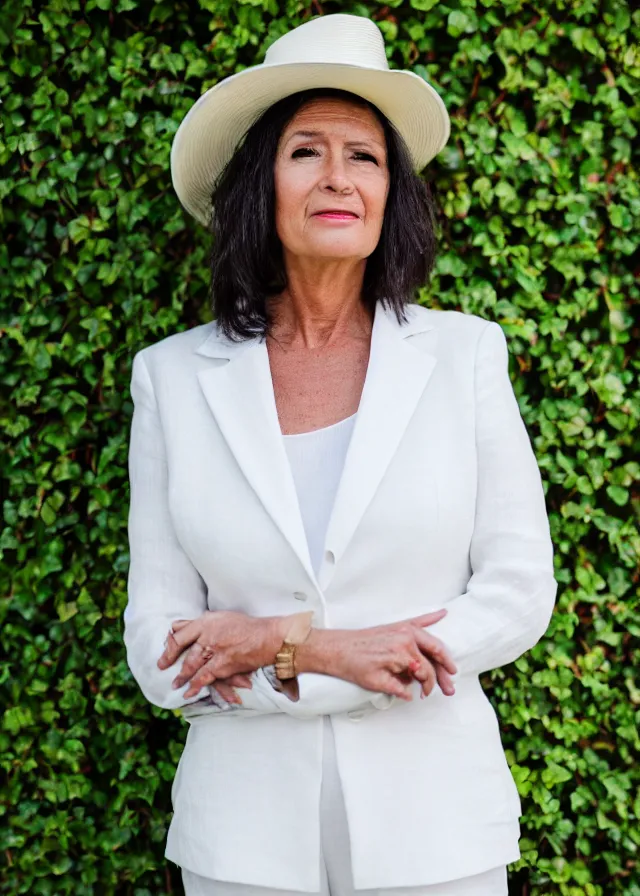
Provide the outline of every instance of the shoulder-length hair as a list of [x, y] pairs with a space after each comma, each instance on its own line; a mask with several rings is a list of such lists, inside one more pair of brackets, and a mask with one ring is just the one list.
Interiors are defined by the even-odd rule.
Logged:
[[274, 167], [279, 140], [286, 125], [305, 104], [317, 98], [340, 98], [371, 109], [384, 128], [390, 183], [379, 242], [367, 260], [364, 277], [362, 301], [372, 312], [378, 301], [395, 311], [399, 322], [405, 321], [404, 307], [413, 300], [415, 289], [427, 283], [435, 262], [436, 250], [435, 227], [436, 217], [435, 204], [429, 187], [415, 172], [404, 140], [383, 114], [370, 102], [349, 92], [330, 88], [316, 88], [295, 93], [273, 104], [250, 127], [213, 187], [210, 227], [213, 238], [210, 260], [211, 277], [209, 294], [212, 310], [222, 331], [228, 338], [239, 340], [267, 334], [272, 320], [267, 303], [284, 290], [287, 282], [281, 243], [276, 232]]

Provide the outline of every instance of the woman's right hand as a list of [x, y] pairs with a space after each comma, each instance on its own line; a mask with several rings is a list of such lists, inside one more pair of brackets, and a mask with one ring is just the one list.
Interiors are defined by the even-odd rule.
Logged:
[[422, 683], [422, 691], [425, 696], [429, 694], [437, 681], [444, 694], [453, 695], [455, 690], [451, 675], [458, 671], [443, 641], [424, 631], [425, 627], [440, 620], [448, 612], [443, 609], [395, 623], [357, 630], [314, 629], [303, 645], [297, 648], [296, 665], [299, 672], [318, 672], [351, 681], [368, 690], [389, 694], [408, 701], [412, 700], [411, 683], [414, 678]]

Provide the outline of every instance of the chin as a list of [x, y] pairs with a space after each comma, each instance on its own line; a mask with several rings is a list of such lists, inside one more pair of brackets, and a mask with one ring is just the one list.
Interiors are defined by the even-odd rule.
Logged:
[[360, 243], [340, 242], [327, 242], [325, 243], [316, 243], [312, 246], [310, 246], [307, 254], [312, 257], [331, 259], [349, 259], [347, 258], [362, 260], [369, 256], [375, 247], [364, 246]]

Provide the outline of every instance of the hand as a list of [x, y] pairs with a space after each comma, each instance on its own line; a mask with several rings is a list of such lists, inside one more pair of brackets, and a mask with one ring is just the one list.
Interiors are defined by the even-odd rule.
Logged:
[[[165, 651], [156, 664], [162, 669], [172, 665], [188, 646], [189, 647], [180, 672], [172, 683], [174, 688], [182, 687], [189, 680], [190, 684], [184, 695], [187, 699], [196, 694], [203, 686], [244, 673], [251, 673], [271, 662], [283, 639], [281, 631], [285, 617], [254, 617], [234, 611], [207, 611], [193, 620], [179, 620], [174, 623], [167, 639]], [[227, 683], [223, 687], [223, 696], [232, 695]]]
[[[217, 679], [211, 685], [224, 700], [228, 703], [237, 704], [241, 704], [242, 700], [236, 692], [235, 688], [252, 689], [252, 683], [251, 676], [247, 674], [236, 674], [224, 679]], [[187, 624], [192, 620], [184, 619], [172, 623], [172, 632], [176, 632]]]
[[328, 674], [351, 681], [369, 690], [385, 693], [410, 701], [412, 697], [410, 685], [413, 677], [422, 683], [422, 694], [428, 696], [437, 680], [444, 694], [452, 695], [456, 692], [450, 676], [458, 671], [443, 641], [424, 631], [424, 627], [439, 621], [448, 612], [443, 609], [399, 622], [360, 630], [332, 630], [314, 629], [305, 643], [297, 649], [296, 665], [300, 673], [307, 671]]
[[[423, 683], [421, 698], [429, 695], [437, 682], [443, 693], [448, 696], [453, 696], [455, 692], [455, 685], [450, 675], [457, 673], [457, 668], [445, 644], [436, 636], [424, 631], [423, 623], [419, 623], [418, 645], [424, 658], [424, 663], [414, 660], [409, 666], [409, 671], [415, 679]], [[430, 624], [438, 620], [432, 618]], [[441, 612], [446, 615], [446, 608]]]
[[446, 669], [435, 661], [432, 661], [425, 657], [425, 662], [423, 667], [417, 660], [411, 663], [406, 674], [399, 675], [400, 680], [409, 685], [413, 679], [421, 681], [422, 685], [420, 696], [422, 699], [430, 694], [438, 681], [441, 690], [447, 695], [452, 696], [455, 692], [455, 687], [451, 678]]

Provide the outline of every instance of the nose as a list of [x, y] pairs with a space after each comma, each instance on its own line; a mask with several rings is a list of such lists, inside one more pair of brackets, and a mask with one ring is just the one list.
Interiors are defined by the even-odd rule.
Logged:
[[333, 193], [348, 194], [352, 192], [354, 188], [346, 170], [345, 161], [342, 153], [333, 153], [328, 155], [325, 168], [319, 185], [322, 190]]

